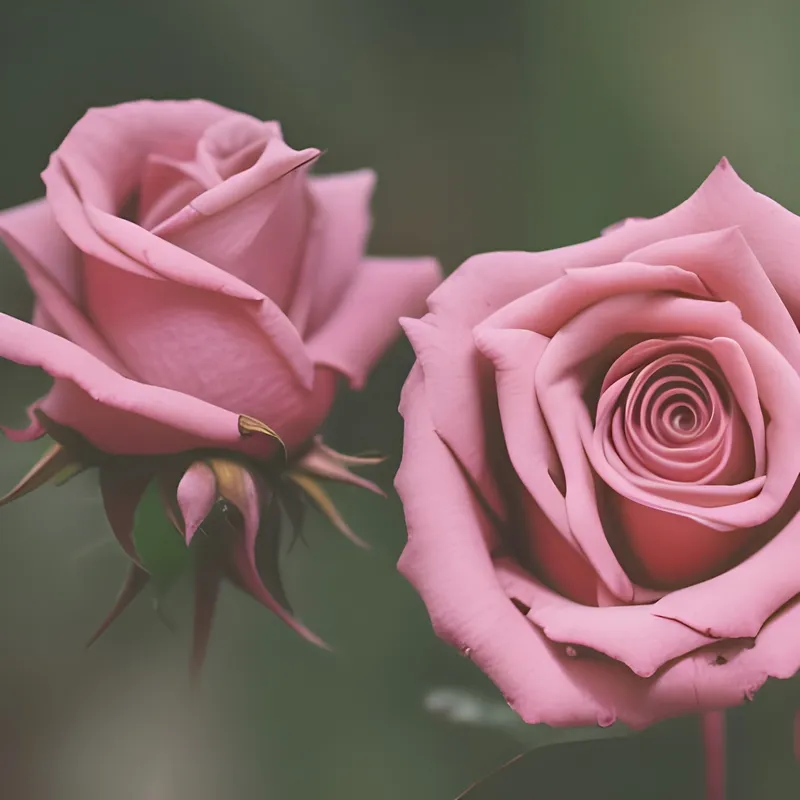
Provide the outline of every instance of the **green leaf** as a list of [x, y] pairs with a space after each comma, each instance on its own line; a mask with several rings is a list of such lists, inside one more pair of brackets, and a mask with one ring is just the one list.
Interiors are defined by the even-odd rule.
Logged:
[[152, 583], [157, 592], [163, 594], [189, 565], [190, 561], [189, 550], [180, 534], [166, 517], [156, 484], [152, 482], [145, 492], [137, 508], [134, 526], [133, 539], [136, 550], [143, 566], [150, 574]]

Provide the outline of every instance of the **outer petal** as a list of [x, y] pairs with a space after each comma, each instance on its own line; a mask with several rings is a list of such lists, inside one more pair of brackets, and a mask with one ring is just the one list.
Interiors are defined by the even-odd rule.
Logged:
[[312, 178], [309, 183], [314, 209], [314, 220], [309, 239], [305, 260], [290, 311], [290, 317], [300, 330], [312, 334], [326, 322], [345, 296], [347, 288], [357, 275], [365, 250], [371, 226], [370, 203], [375, 184], [376, 176], [372, 170], [365, 169], [356, 171]]
[[619, 262], [638, 249], [666, 239], [738, 226], [795, 320], [800, 320], [800, 291], [796, 278], [795, 254], [800, 246], [800, 218], [751, 188], [738, 177], [727, 160], [723, 159], [699, 189], [685, 202], [663, 215], [650, 219], [632, 219], [602, 236], [576, 245], [535, 253], [491, 253], [471, 258], [453, 274], [431, 298], [430, 309], [472, 326], [510, 302], [558, 277], [564, 270], [597, 266]]
[[552, 642], [589, 648], [625, 664], [639, 677], [650, 677], [668, 662], [702, 647], [720, 643], [714, 639], [673, 620], [654, 616], [648, 605], [625, 605], [598, 607], [582, 605], [567, 599], [545, 587], [509, 559], [501, 559], [496, 564], [498, 576], [509, 597], [522, 601], [529, 609], [526, 615]]
[[143, 384], [124, 378], [95, 357], [65, 339], [5, 315], [0, 315], [0, 355], [21, 364], [40, 367], [57, 379], [55, 387], [41, 406], [55, 421], [76, 429], [101, 450], [122, 453], [165, 453], [205, 446], [240, 447], [241, 439], [238, 429], [238, 415], [195, 398], [167, 389]]
[[79, 306], [80, 290], [79, 253], [58, 226], [52, 211], [45, 198], [40, 199], [0, 212], [0, 236], [27, 272], [33, 268], [45, 270], [72, 302]]
[[[102, 265], [86, 265], [87, 302], [98, 325], [136, 375], [148, 383], [177, 390], [230, 410], [258, 418], [279, 432], [310, 399], [313, 384], [302, 385], [297, 373], [313, 377], [312, 365], [290, 322], [270, 303], [272, 317], [267, 325], [257, 325], [252, 318], [242, 314], [238, 302], [230, 298], [169, 282], [153, 281], [126, 273], [109, 271]], [[296, 351], [289, 361], [287, 340]]]
[[193, 156], [198, 140], [210, 125], [236, 113], [215, 104], [200, 100], [180, 101], [153, 101], [143, 100], [105, 108], [91, 109], [71, 130], [53, 156], [43, 176], [49, 191], [52, 180], [59, 183], [67, 178], [74, 189], [63, 195], [64, 204], [53, 204], [53, 209], [60, 226], [74, 242], [72, 219], [68, 212], [80, 198], [114, 214], [135, 188], [142, 174], [147, 159], [155, 154], [185, 161]]
[[123, 375], [129, 376], [130, 372], [80, 308], [79, 276], [77, 260], [78, 253], [57, 227], [46, 199], [0, 214], [0, 234], [23, 268], [37, 301], [34, 324], [65, 336]]
[[440, 270], [437, 260], [430, 258], [371, 258], [362, 262], [344, 298], [330, 317], [308, 341], [308, 354], [314, 363], [328, 366], [346, 375], [355, 388], [362, 387], [371, 368], [400, 331], [398, 318], [423, 313], [425, 299], [440, 280]]
[[496, 476], [497, 454], [505, 455], [489, 365], [480, 356], [472, 339], [471, 331], [455, 325], [441, 327], [437, 315], [430, 314], [420, 320], [407, 319], [401, 320], [418, 358], [418, 367], [425, 377], [428, 410], [437, 433], [452, 451], [475, 484], [483, 498], [498, 517], [505, 518], [505, 508]]

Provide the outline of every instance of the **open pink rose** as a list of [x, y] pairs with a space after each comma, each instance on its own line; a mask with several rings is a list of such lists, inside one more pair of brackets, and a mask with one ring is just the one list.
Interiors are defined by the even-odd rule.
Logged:
[[[315, 178], [307, 174], [319, 150], [294, 151], [283, 140], [280, 127], [203, 101], [141, 102], [92, 110], [71, 130], [42, 175], [48, 191], [42, 200], [0, 213], [0, 235], [22, 266], [36, 297], [34, 326], [0, 314], [0, 357], [43, 368], [55, 379], [51, 390], [30, 409], [31, 424], [23, 431], [4, 430], [14, 440], [29, 440], [48, 433], [57, 441], [0, 504], [84, 469], [98, 466], [101, 492], [110, 527], [131, 562], [119, 597], [93, 638], [101, 634], [161, 570], [157, 559], [148, 559], [137, 537], [137, 507], [152, 485], [173, 528], [159, 531], [161, 537], [180, 534], [194, 549], [195, 599], [193, 666], [196, 675], [202, 665], [221, 581], [227, 579], [259, 601], [310, 641], [323, 642], [292, 615], [280, 578], [279, 550], [288, 521], [298, 534], [304, 503], [313, 502], [343, 534], [356, 539], [318, 480], [346, 482], [377, 492], [379, 487], [350, 470], [376, 461], [337, 453], [315, 436], [333, 401], [339, 374], [357, 388], [399, 330], [398, 317], [424, 311], [424, 299], [440, 279], [435, 259], [365, 258], [374, 175], [368, 170]], [[286, 458], [275, 458], [280, 437]]]
[[[36, 295], [35, 327], [0, 315], [0, 357], [43, 368], [56, 379], [52, 389], [37, 405], [50, 419], [78, 431], [101, 451], [118, 454], [155, 454], [212, 446], [266, 455], [275, 450], [275, 439], [241, 436], [239, 415], [251, 416], [277, 431], [290, 451], [311, 437], [331, 406], [337, 373], [345, 375], [356, 388], [395, 335], [399, 315], [416, 312], [437, 281], [438, 267], [433, 259], [365, 258], [374, 174], [368, 170], [313, 178], [307, 172], [320, 153], [317, 149], [294, 150], [283, 141], [279, 126], [202, 101], [170, 102], [143, 101], [89, 111], [70, 132], [45, 169], [46, 198], [0, 214], [0, 234], [21, 264]], [[9, 434], [24, 440], [44, 433], [36, 418], [26, 430]]]
[[796, 489], [800, 472], [800, 218], [747, 187], [724, 159], [702, 187], [682, 205], [659, 218], [630, 220], [589, 242], [548, 252], [487, 254], [471, 258], [429, 298], [430, 315], [404, 324], [418, 356], [400, 402], [406, 425], [404, 460], [396, 483], [404, 503], [410, 536], [399, 567], [421, 593], [438, 634], [466, 654], [492, 678], [525, 721], [562, 725], [623, 721], [639, 728], [664, 717], [733, 705], [751, 696], [769, 676], [788, 678], [800, 668], [800, 495]]

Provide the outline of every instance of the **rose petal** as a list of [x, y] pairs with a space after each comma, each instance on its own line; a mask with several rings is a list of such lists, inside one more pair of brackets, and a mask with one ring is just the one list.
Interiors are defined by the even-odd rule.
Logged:
[[0, 236], [26, 271], [30, 269], [45, 270], [63, 292], [74, 304], [78, 305], [80, 296], [79, 254], [58, 226], [52, 211], [46, 199], [43, 198], [0, 212]]
[[308, 336], [317, 331], [331, 316], [346, 294], [346, 290], [360, 270], [371, 226], [370, 203], [376, 180], [373, 170], [364, 169], [346, 173], [314, 177], [308, 182], [314, 207], [313, 227], [309, 233], [306, 255], [289, 314], [295, 325]]
[[[628, 260], [651, 264], [675, 264], [698, 275], [706, 287], [720, 299], [734, 302], [742, 313], [743, 319], [775, 345], [794, 368], [800, 372], [800, 335], [796, 325], [770, 279], [753, 253], [740, 228], [728, 229], [664, 240], [629, 254]], [[797, 236], [800, 244], [800, 219], [798, 223]]]
[[800, 219], [772, 200], [756, 192], [740, 179], [726, 159], [722, 160], [694, 194], [682, 204], [662, 215], [651, 219], [632, 219], [597, 239], [562, 248], [536, 253], [492, 253], [473, 257], [463, 264], [431, 297], [430, 308], [443, 316], [472, 326], [518, 298], [556, 279], [566, 270], [616, 263], [642, 248], [665, 239], [738, 226], [796, 322], [800, 319], [800, 289], [797, 284], [794, 254], [800, 247]]
[[315, 363], [329, 366], [347, 376], [354, 388], [362, 388], [374, 364], [400, 332], [399, 318], [422, 313], [424, 309], [424, 300], [440, 278], [440, 270], [437, 260], [430, 258], [370, 258], [362, 262], [345, 298], [325, 324], [307, 342], [309, 358]]
[[180, 101], [156, 101], [142, 100], [105, 108], [91, 109], [75, 124], [53, 156], [43, 177], [48, 188], [56, 174], [69, 176], [73, 189], [64, 206], [54, 203], [53, 208], [60, 226], [74, 242], [70, 223], [61, 215], [67, 208], [82, 200], [91, 203], [108, 212], [115, 213], [139, 183], [147, 157], [157, 154], [183, 161], [191, 157], [202, 134], [214, 123], [236, 113], [209, 102], [200, 100]]
[[510, 303], [488, 318], [478, 327], [532, 330], [552, 338], [561, 328], [582, 311], [606, 299], [638, 292], [654, 291], [677, 293], [706, 298], [711, 296], [697, 276], [676, 266], [646, 265], [633, 262], [623, 262], [585, 270], [569, 270], [561, 277], [545, 286]]
[[587, 647], [623, 663], [639, 677], [650, 677], [668, 662], [717, 641], [675, 621], [654, 616], [649, 605], [616, 606], [601, 608], [578, 604], [548, 589], [509, 559], [499, 559], [495, 564], [499, 579], [509, 597], [519, 599], [530, 609], [526, 615], [552, 642]]
[[76, 429], [100, 449], [109, 452], [146, 453], [164, 453], [204, 446], [224, 446], [236, 448], [240, 445], [237, 414], [175, 391], [143, 384], [124, 378], [93, 356], [65, 339], [5, 315], [0, 315], [0, 356], [24, 365], [40, 367], [57, 379], [54, 388], [42, 404], [42, 408], [57, 422]]
[[[561, 476], [561, 465], [536, 400], [534, 378], [536, 366], [547, 344], [547, 339], [531, 331], [478, 328], [475, 333], [475, 342], [480, 352], [493, 362], [499, 407], [506, 447], [515, 471], [538, 506], [560, 534], [577, 547], [577, 540], [570, 530], [564, 496], [555, 479]], [[452, 407], [463, 405], [471, 386], [456, 375], [442, 375], [440, 385], [425, 369], [426, 383], [429, 387], [434, 416], [445, 386], [452, 396]], [[476, 407], [471, 418], [460, 424], [452, 424], [452, 429], [466, 440], [477, 430], [481, 430], [481, 407]], [[440, 358], [444, 365], [450, 364], [452, 350], [443, 348]], [[443, 421], [450, 418], [451, 412], [442, 415]]]
[[298, 383], [297, 374], [313, 368], [302, 344], [298, 342], [298, 353], [290, 368], [284, 343], [297, 335], [286, 318], [272, 305], [274, 326], [265, 330], [242, 312], [238, 302], [227, 297], [165, 281], [153, 281], [126, 273], [109, 271], [102, 265], [87, 265], [85, 273], [87, 303], [95, 320], [115, 349], [143, 381], [179, 391], [229, 410], [255, 417], [279, 432], [311, 400], [311, 390]]
[[800, 516], [788, 512], [789, 520], [780, 520], [783, 529], [759, 550], [744, 561], [715, 577], [668, 594], [654, 605], [651, 611], [655, 614], [676, 620], [715, 637], [739, 638], [755, 636], [768, 618], [800, 591], [800, 576], [795, 568], [800, 554]]
[[[131, 377], [130, 371], [86, 317], [79, 306], [77, 253], [56, 227], [46, 201], [39, 201], [33, 205], [0, 214], [0, 232], [9, 248], [24, 269], [29, 284], [36, 296], [38, 314], [33, 323], [46, 321], [45, 328], [62, 334], [124, 376]], [[40, 258], [27, 248], [23, 241], [31, 241]], [[48, 269], [41, 258], [52, 264]]]
[[419, 320], [403, 319], [401, 323], [415, 351], [429, 391], [429, 410], [436, 432], [456, 456], [488, 505], [499, 517], [504, 518], [506, 511], [495, 474], [498, 450], [503, 454], [502, 431], [492, 398], [492, 377], [475, 346], [470, 331], [457, 326], [439, 327], [437, 315], [429, 314]]

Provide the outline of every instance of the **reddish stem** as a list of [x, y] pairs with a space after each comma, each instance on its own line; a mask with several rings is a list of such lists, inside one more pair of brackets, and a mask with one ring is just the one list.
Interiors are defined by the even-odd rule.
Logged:
[[706, 770], [705, 774], [706, 800], [725, 800], [726, 792], [726, 724], [724, 711], [712, 711], [701, 714], [701, 722], [704, 747]]

